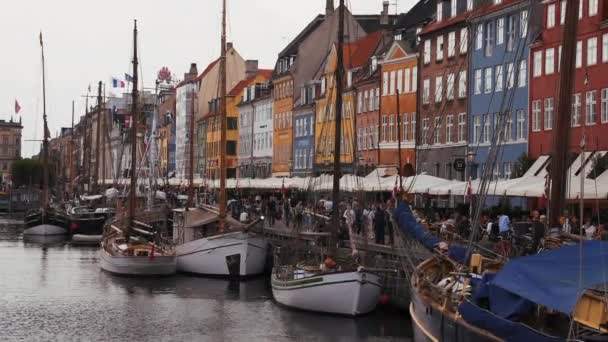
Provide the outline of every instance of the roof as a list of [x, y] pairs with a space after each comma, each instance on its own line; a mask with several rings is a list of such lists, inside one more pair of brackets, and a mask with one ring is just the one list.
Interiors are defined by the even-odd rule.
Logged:
[[383, 25], [381, 22], [381, 14], [367, 14], [365, 15], [352, 15], [366, 33], [371, 33], [380, 30], [384, 28], [392, 28], [398, 17], [397, 15], [388, 15], [389, 21], [388, 25]]
[[[579, 298], [584, 291], [605, 283], [608, 261], [608, 241], [586, 241], [579, 245], [568, 246], [542, 253], [510, 260], [502, 270], [498, 272], [492, 284], [520, 297], [569, 315], [573, 312]], [[559, 271], [555, 272], [555, 265], [559, 265]], [[579, 285], [579, 275], [581, 279]]]
[[419, 35], [424, 35], [453, 25], [463, 23], [473, 15], [474, 12], [465, 12], [458, 15], [450, 18], [446, 18], [439, 22], [435, 20], [422, 29]]
[[418, 24], [422, 23], [426, 21], [430, 18], [434, 17], [436, 10], [436, 0], [419, 0], [408, 12], [400, 15], [395, 26], [398, 29], [405, 29], [418, 26]]
[[279, 53], [279, 58], [282, 58], [286, 56], [292, 55], [297, 53], [297, 49], [300, 43], [312, 32], [325, 20], [325, 15], [320, 14], [315, 17], [284, 49]]
[[525, 1], [521, 0], [504, 0], [499, 4], [492, 4], [484, 6], [475, 11], [471, 17], [472, 19], [480, 17], [484, 15], [492, 13], [519, 3], [523, 3]]
[[344, 65], [349, 68], [356, 68], [365, 65], [378, 47], [383, 37], [382, 31], [377, 31], [366, 36], [354, 42], [345, 44], [343, 49]]
[[186, 84], [190, 84], [195, 82], [200, 81], [210, 72], [215, 65], [219, 62], [220, 58], [217, 58], [217, 59], [210, 63], [205, 69], [196, 79], [192, 80], [184, 80], [180, 82], [174, 86], [174, 90]]
[[271, 69], [259, 69], [255, 75], [243, 80], [239, 81], [236, 85], [228, 94], [230, 96], [235, 96], [241, 93], [241, 92], [244, 88], [249, 86], [253, 80], [259, 76], [269, 79], [272, 77], [273, 70]]

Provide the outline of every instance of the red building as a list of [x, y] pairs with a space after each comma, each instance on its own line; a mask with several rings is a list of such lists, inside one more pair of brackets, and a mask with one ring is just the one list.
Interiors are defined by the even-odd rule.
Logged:
[[[573, 152], [579, 153], [583, 130], [586, 137], [586, 150], [608, 150], [608, 1], [592, 0], [580, 0], [579, 19], [577, 38], [575, 79], [571, 117], [571, 127], [569, 149]], [[556, 116], [561, 54], [561, 47], [563, 36], [565, 1], [549, 0], [543, 2], [543, 25], [540, 36], [532, 43], [530, 51], [530, 99], [529, 156], [533, 158], [549, 154], [552, 149], [552, 130]]]

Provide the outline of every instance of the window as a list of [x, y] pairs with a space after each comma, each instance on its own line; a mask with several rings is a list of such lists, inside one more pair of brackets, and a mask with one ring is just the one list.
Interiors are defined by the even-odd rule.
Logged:
[[597, 15], [598, 11], [598, 0], [589, 0], [588, 3], [588, 7], [589, 17], [591, 17]]
[[540, 100], [537, 100], [532, 102], [532, 131], [536, 131], [534, 132], [540, 131], [540, 119], [541, 105]]
[[460, 113], [458, 116], [458, 138], [457, 136], [458, 142], [463, 142], [467, 139], [465, 139], [466, 127], [466, 117], [465, 113]]
[[465, 26], [465, 28], [461, 28], [460, 33], [460, 52], [461, 54], [465, 54], [467, 52], [468, 46], [468, 30]]
[[515, 20], [516, 20], [514, 15], [512, 15], [508, 17], [507, 30], [507, 51], [513, 51], [515, 44], [516, 27]]
[[436, 17], [438, 22], [440, 22], [442, 20], [443, 14], [443, 1], [438, 1], [437, 4]]
[[534, 54], [534, 66], [533, 75], [534, 77], [538, 77], [542, 75], [542, 64], [543, 52], [542, 50], [540, 51], [535, 51]]
[[471, 11], [473, 8], [473, 0], [467, 0], [467, 11]]
[[436, 43], [436, 61], [440, 62], [443, 58], [443, 48], [444, 50], [443, 43], [443, 35], [439, 35], [441, 36], [437, 36]]
[[528, 30], [528, 12], [527, 10], [523, 10], [520, 14], [520, 24], [521, 28], [520, 29], [521, 33], [521, 37], [524, 38], [527, 36]]
[[422, 136], [422, 144], [427, 146], [428, 142], [429, 124], [429, 120], [430, 119], [426, 118], [422, 120], [424, 121], [423, 122], [422, 131], [423, 129]]
[[480, 69], [476, 69], [475, 72], [475, 88], [474, 93], [477, 94], [481, 94], [482, 84], [482, 70]]
[[388, 72], [383, 72], [383, 84], [382, 95], [384, 96], [388, 95], [389, 83], [389, 76]]
[[389, 118], [389, 136], [388, 141], [391, 142], [395, 141], [394, 130], [394, 120], [395, 116], [394, 115], [390, 115]]
[[582, 66], [582, 41], [577, 41], [576, 50], [576, 68], [581, 68]]
[[[424, 58], [424, 64], [426, 64], [430, 63], [431, 57], [431, 41], [428, 39], [424, 41], [424, 54], [423, 52]], [[386, 72], [385, 73], [386, 75]], [[384, 95], [384, 92], [383, 93]]]
[[497, 28], [496, 45], [502, 45], [504, 42], [504, 18], [498, 18], [497, 21], [496, 26]]
[[547, 28], [553, 28], [555, 25], [555, 4], [549, 4], [547, 7]]
[[601, 90], [601, 122], [604, 123], [608, 122], [608, 88], [607, 90], [606, 88]]
[[562, 48], [561, 44], [558, 48], [558, 60], [557, 64], [558, 72], [560, 71], [561, 65]]
[[417, 66], [414, 66], [412, 69], [412, 92], [416, 92], [417, 90], [418, 75], [417, 72]]
[[586, 93], [586, 114], [585, 121], [586, 125], [594, 125], [596, 121], [596, 91], [590, 91]]
[[608, 33], [602, 35], [602, 62], [604, 63], [608, 62]]
[[565, 21], [566, 7], [566, 0], [561, 0], [560, 9], [560, 24], [563, 25], [564, 25]]
[[581, 111], [581, 94], [574, 94], [573, 96], [572, 107], [571, 124], [574, 128], [580, 125]]
[[479, 143], [481, 138], [481, 123], [480, 125], [481, 120], [481, 116], [479, 115], [475, 116], [474, 115], [473, 124], [473, 142], [475, 143]]
[[597, 37], [592, 37], [587, 40], [587, 64], [588, 66], [595, 65], [597, 62]]
[[507, 73], [507, 89], [512, 89], [514, 85], [514, 76], [515, 78], [514, 71], [514, 65], [513, 63], [509, 63], [508, 62], [506, 71]]
[[485, 56], [491, 56], [493, 51], [494, 38], [493, 34], [494, 23], [491, 21], [487, 23], [485, 34]]
[[520, 61], [519, 66], [518, 86], [519, 87], [525, 87], [527, 82], [526, 83], [527, 71], [527, 66], [526, 62], [527, 62], [525, 59]]
[[498, 65], [497, 67], [496, 65], [496, 78], [495, 91], [497, 92], [501, 92], [503, 88], [503, 78], [504, 80], [503, 73], [503, 67], [502, 65]]
[[423, 104], [428, 104], [430, 99], [430, 81], [429, 79], [425, 79], [424, 81], [423, 79]]
[[493, 69], [491, 68], [486, 68], [484, 71], [485, 74], [484, 91], [485, 94], [488, 94], [492, 92], [492, 82], [493, 84], [492, 76], [493, 78], [492, 73]]
[[388, 141], [387, 140], [387, 116], [386, 114], [382, 116], [382, 131], [381, 140], [384, 142]]
[[412, 134], [412, 140], [414, 140], [415, 142], [416, 136], [416, 112], [414, 112], [411, 114], [411, 118]]
[[446, 98], [449, 100], [453, 100], [454, 98], [454, 82], [455, 76], [452, 72], [452, 74], [448, 74], [447, 79], [447, 91]]
[[406, 112], [403, 116], [403, 133], [402, 140], [404, 141], [408, 141], [409, 139], [409, 114], [407, 113]]
[[364, 93], [363, 98], [364, 99], [363, 104], [363, 112], [366, 112], [370, 110], [371, 108], [368, 107], [369, 103], [369, 91], [366, 90]]
[[455, 38], [455, 32], [449, 32], [448, 37], [448, 57], [454, 57], [455, 55], [455, 43], [456, 45]]
[[440, 139], [441, 123], [441, 117], [435, 117], [434, 124], [433, 136], [433, 140], [434, 144], [439, 144], [441, 143]]
[[451, 0], [451, 17], [455, 17], [457, 13], [457, 0]]
[[504, 118], [505, 122], [503, 133], [503, 137], [505, 141], [511, 141], [513, 140], [512, 133], [512, 128], [513, 124], [512, 113], [510, 112], [505, 113], [506, 117]]
[[447, 116], [446, 117], [446, 133], [445, 140], [446, 144], [452, 143], [452, 139], [453, 119], [453, 115], [449, 115]]
[[237, 141], [227, 141], [226, 144], [226, 154], [230, 156], [236, 156]]
[[580, 0], [579, 3], [579, 16], [578, 14], [579, 19], [581, 19], [583, 15], [583, 0]]
[[379, 88], [376, 88], [375, 97], [375, 105], [374, 110], [379, 110], [380, 102], [380, 98], [379, 94], [380, 94]]
[[553, 121], [553, 117], [554, 105], [553, 107], [554, 100], [553, 98], [549, 98], [544, 100], [544, 129], [547, 130], [551, 130], [552, 128]]
[[361, 92], [358, 92], [357, 97], [357, 113], [362, 113], [363, 111], [363, 96]]
[[477, 25], [476, 40], [476, 50], [478, 50], [482, 49], [483, 43], [483, 24], [479, 24]]
[[409, 93], [411, 88], [410, 86], [411, 84], [411, 69], [407, 68], [408, 69], [404, 69], [404, 78], [405, 82], [404, 87], [404, 93]]
[[467, 93], [467, 81], [466, 83], [467, 76], [466, 71], [460, 71], [459, 76], [459, 92], [458, 97], [461, 98], [465, 98]]
[[435, 92], [435, 102], [440, 102], [442, 101], [443, 83], [442, 76], [437, 76], [436, 79], [435, 83], [436, 87]]
[[401, 69], [397, 71], [397, 92], [398, 94], [402, 94], [403, 92], [403, 69], [402, 71]]
[[390, 85], [389, 95], [394, 95], [395, 93], [395, 71], [391, 71], [390, 74]]
[[522, 110], [518, 110], [516, 114], [517, 115], [517, 119], [516, 134], [518, 140], [525, 140], [525, 135], [526, 131], [525, 126], [525, 112]]
[[545, 75], [549, 75], [554, 73], [555, 63], [554, 48], [550, 48], [545, 50]]
[[484, 116], [483, 114], [484, 120], [484, 126], [483, 133], [482, 142], [488, 143], [490, 142], [491, 124], [491, 115], [489, 114], [485, 114]]

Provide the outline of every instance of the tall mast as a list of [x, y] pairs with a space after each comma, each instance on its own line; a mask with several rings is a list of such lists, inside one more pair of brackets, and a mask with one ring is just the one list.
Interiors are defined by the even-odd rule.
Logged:
[[551, 227], [556, 227], [560, 226], [559, 220], [565, 206], [565, 193], [566, 189], [569, 157], [568, 157], [570, 118], [575, 71], [575, 65], [574, 61], [576, 49], [576, 40], [578, 24], [578, 19], [579, 0], [566, 1], [566, 14], [565, 23], [563, 31], [563, 56], [560, 67], [561, 73], [560, 72], [559, 94], [557, 112], [553, 137], [553, 150], [552, 159], [550, 167], [551, 187], [551, 193], [549, 209], [549, 218]]
[[193, 153], [194, 145], [194, 129], [195, 107], [195, 91], [196, 90], [192, 89], [191, 98], [191, 114], [189, 132], [189, 177], [188, 198], [188, 202], [187, 207], [193, 207], [194, 205], [193, 201], [194, 193], [193, 179], [194, 171], [194, 151]]
[[[399, 87], [397, 87], [396, 95], [397, 115], [397, 127], [398, 133], [397, 131], [398, 145], [398, 168], [397, 166], [399, 181], [399, 194], [403, 193], [403, 183], [402, 179], [403, 173], [402, 167], [401, 144], [402, 137], [401, 129], [402, 129], [401, 125], [400, 102], [400, 94]], [[401, 198], [398, 195], [397, 198]]]
[[106, 172], [106, 146], [107, 142], [106, 138], [107, 130], [107, 115], [105, 105], [106, 100], [105, 93], [105, 83], [104, 86], [104, 94], [101, 109], [101, 115], [102, 135], [101, 133], [102, 139], [102, 184], [105, 188]]
[[96, 140], [95, 167], [93, 177], [94, 181], [94, 185], [92, 193], [97, 193], [99, 186], [99, 177], [100, 155], [100, 143], [101, 127], [102, 105], [102, 83], [103, 82], [99, 81], [98, 86], [97, 107]]
[[49, 195], [49, 189], [48, 191], [49, 183], [48, 154], [48, 143], [49, 133], [47, 121], [46, 106], [46, 95], [45, 72], [45, 64], [44, 49], [42, 32], [40, 32], [41, 57], [42, 63], [42, 75], [43, 97], [43, 124], [44, 128], [43, 135], [43, 190], [42, 203], [43, 213], [45, 214], [48, 207]]
[[129, 228], [133, 221], [135, 212], [136, 200], [137, 176], [136, 168], [137, 162], [137, 128], [139, 123], [138, 108], [138, 65], [137, 42], [137, 20], [134, 21], [133, 38], [133, 78], [132, 98], [131, 141], [131, 177], [129, 197], [128, 215], [129, 221]]
[[71, 132], [69, 148], [69, 163], [68, 170], [69, 174], [68, 179], [68, 184], [67, 189], [68, 187], [70, 196], [71, 198], [72, 190], [72, 180], [74, 176], [73, 171], [73, 166], [74, 160], [73, 156], [74, 148], [74, 138], [75, 134], [74, 129], [74, 120], [75, 104], [73, 99], [72, 103], [72, 107], [71, 128]]
[[226, 152], [226, 73], [226, 0], [223, 0], [222, 17], [221, 51], [220, 62], [220, 145], [220, 197], [219, 201], [220, 217], [220, 230], [223, 230], [225, 225], [226, 209], [226, 160], [225, 156]]
[[340, 222], [339, 211], [338, 207], [340, 202], [340, 193], [341, 163], [341, 147], [342, 127], [343, 87], [343, 63], [344, 25], [344, 0], [340, 0], [339, 9], [338, 43], [337, 50], [337, 64], [335, 74], [336, 100], [335, 125], [334, 158], [333, 185], [332, 199], [333, 205], [333, 211], [332, 215], [333, 223], [331, 227], [332, 238], [331, 249], [334, 249], [337, 232]]

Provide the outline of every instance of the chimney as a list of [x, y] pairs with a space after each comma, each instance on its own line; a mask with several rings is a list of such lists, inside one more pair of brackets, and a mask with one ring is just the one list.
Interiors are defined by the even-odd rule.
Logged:
[[380, 18], [380, 24], [383, 25], [388, 25], [389, 23], [389, 1], [385, 0], [384, 2], [383, 0], [383, 7]]
[[233, 43], [231, 42], [227, 42], [226, 45], [226, 49], [227, 51], [232, 49], [233, 47]]
[[332, 15], [334, 11], [334, 1], [332, 0], [326, 0], [326, 17], [328, 17]]
[[245, 63], [245, 69], [246, 67], [245, 74], [245, 78], [249, 79], [247, 78], [253, 77], [257, 74], [258, 68], [258, 60], [246, 60]]
[[190, 69], [189, 72], [184, 74], [184, 81], [191, 81], [197, 78], [198, 77], [197, 64], [195, 63], [191, 63]]

